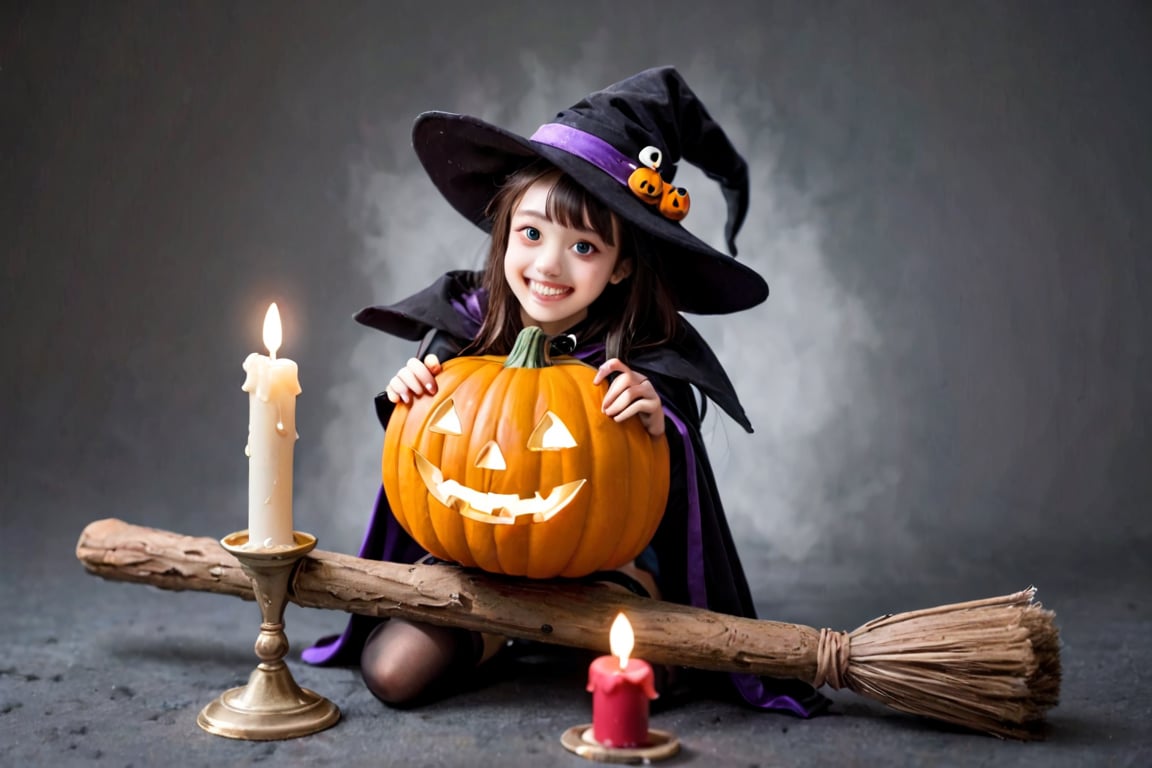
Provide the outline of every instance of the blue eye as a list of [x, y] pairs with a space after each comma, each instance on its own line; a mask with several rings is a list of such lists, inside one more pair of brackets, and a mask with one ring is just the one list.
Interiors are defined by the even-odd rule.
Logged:
[[587, 242], [583, 241], [576, 243], [574, 247], [576, 252], [581, 255], [590, 255], [595, 251], [594, 246]]
[[522, 230], [525, 237], [529, 240], [534, 241], [538, 241], [540, 238], [540, 232], [537, 228], [529, 226]]

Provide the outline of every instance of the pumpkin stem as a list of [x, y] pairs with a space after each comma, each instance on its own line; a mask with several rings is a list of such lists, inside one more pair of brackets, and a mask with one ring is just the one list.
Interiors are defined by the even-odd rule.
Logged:
[[512, 351], [507, 357], [504, 364], [504, 368], [545, 368], [551, 365], [547, 352], [548, 336], [537, 326], [527, 326], [519, 332]]

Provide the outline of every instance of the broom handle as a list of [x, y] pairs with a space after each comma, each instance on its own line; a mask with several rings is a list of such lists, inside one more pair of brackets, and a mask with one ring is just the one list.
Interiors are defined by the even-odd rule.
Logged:
[[[371, 560], [315, 549], [300, 561], [288, 598], [299, 606], [339, 610], [376, 617], [400, 616], [412, 620], [609, 653], [609, 627], [618, 612], [625, 612], [633, 626], [636, 640], [633, 656], [658, 664], [814, 681], [820, 632], [810, 627], [789, 623], [743, 618], [641, 597], [601, 584], [502, 578], [450, 566], [402, 564]], [[135, 525], [111, 518], [93, 522], [83, 530], [77, 545], [77, 557], [88, 571], [107, 580], [143, 583], [164, 589], [214, 592], [254, 600], [250, 581], [236, 560], [216, 539], [192, 537]]]

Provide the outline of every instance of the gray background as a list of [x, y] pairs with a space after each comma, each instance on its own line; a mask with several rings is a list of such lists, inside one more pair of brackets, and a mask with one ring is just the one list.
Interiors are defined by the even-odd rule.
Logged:
[[[213, 741], [189, 727], [195, 711], [249, 665], [254, 609], [238, 601], [105, 584], [84, 575], [71, 554], [82, 526], [102, 516], [214, 538], [246, 526], [244, 356], [259, 349], [263, 310], [277, 300], [285, 322], [283, 355], [300, 364], [295, 522], [330, 550], [355, 551], [377, 485], [380, 432], [370, 400], [412, 348], [352, 322], [362, 305], [398, 300], [449, 268], [477, 265], [483, 238], [444, 203], [420, 171], [407, 141], [412, 118], [426, 108], [473, 113], [525, 134], [584, 94], [650, 65], [674, 63], [752, 163], [753, 200], [740, 252], [773, 286], [766, 304], [735, 316], [694, 319], [727, 365], [757, 432], [749, 436], [715, 410], [707, 425], [710, 452], [762, 616], [848, 629], [877, 614], [1010, 591], [1035, 583], [1062, 620], [1069, 674], [1054, 740], [1010, 757], [1140, 759], [1150, 748], [1127, 724], [1152, 713], [1137, 693], [1147, 653], [1152, 427], [1148, 292], [1152, 233], [1152, 12], [1140, 2], [701, 3], [652, 3], [15, 3], [0, 9], [0, 355], [0, 568], [5, 629], [18, 651], [0, 669], [0, 761], [84, 755], [123, 762], [145, 748], [92, 714], [110, 708], [167, 728], [146, 738], [156, 760]], [[791, 724], [791, 760], [812, 756], [804, 729], [916, 762], [924, 743], [959, 761], [958, 744], [988, 760], [998, 743], [888, 720], [879, 710], [850, 702], [867, 726]], [[367, 719], [388, 717], [349, 672], [302, 671], [315, 684]], [[695, 206], [686, 224], [704, 239], [721, 243], [722, 205], [714, 187], [685, 167]], [[497, 689], [453, 722], [465, 736], [523, 716]], [[296, 648], [341, 624], [340, 615], [298, 612], [288, 615]], [[357, 742], [353, 715], [335, 732], [281, 748], [279, 759]], [[267, 747], [214, 741], [205, 759], [257, 759]], [[758, 741], [719, 729], [715, 749], [745, 749], [756, 759]], [[412, 735], [405, 744], [429, 762], [452, 761]], [[720, 709], [752, 732], [766, 727], [740, 710]], [[127, 697], [111, 681], [142, 675]], [[557, 761], [551, 728], [539, 749]], [[212, 678], [188, 683], [189, 665]]]

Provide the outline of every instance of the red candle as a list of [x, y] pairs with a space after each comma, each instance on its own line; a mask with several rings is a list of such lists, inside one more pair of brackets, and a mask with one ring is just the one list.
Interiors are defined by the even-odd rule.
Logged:
[[634, 642], [632, 627], [622, 612], [615, 619], [610, 634], [611, 656], [602, 656], [594, 660], [589, 669], [588, 691], [593, 692], [593, 737], [600, 744], [607, 747], [636, 747], [648, 744], [649, 700], [657, 697], [651, 665], [642, 660], [629, 658]]

